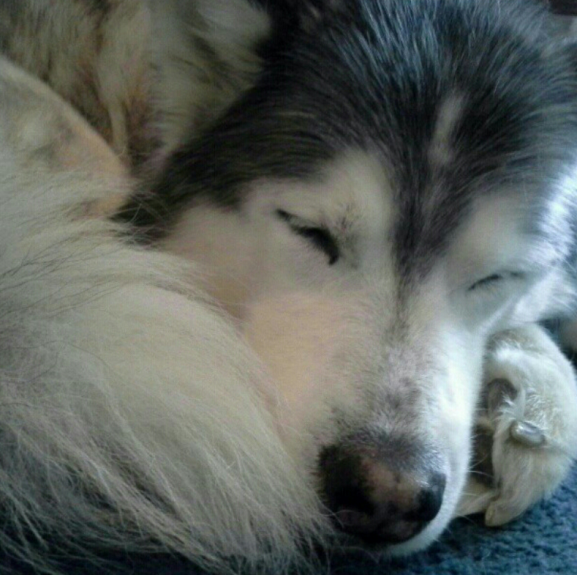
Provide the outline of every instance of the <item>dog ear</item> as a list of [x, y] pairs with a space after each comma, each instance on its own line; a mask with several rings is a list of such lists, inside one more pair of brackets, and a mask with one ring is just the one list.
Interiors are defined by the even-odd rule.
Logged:
[[151, 9], [153, 62], [157, 73], [154, 89], [160, 114], [160, 130], [165, 152], [170, 151], [185, 139], [209, 125], [221, 114], [247, 89], [253, 84], [261, 68], [261, 63], [257, 53], [258, 47], [271, 33], [272, 21], [265, 8], [266, 2], [247, 0], [148, 0]]

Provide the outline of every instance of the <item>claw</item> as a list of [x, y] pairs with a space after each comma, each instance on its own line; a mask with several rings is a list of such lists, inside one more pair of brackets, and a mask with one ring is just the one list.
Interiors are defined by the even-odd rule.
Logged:
[[511, 425], [510, 432], [511, 438], [519, 443], [528, 447], [532, 447], [534, 448], [543, 446], [547, 440], [544, 433], [538, 426], [526, 421], [516, 421]]

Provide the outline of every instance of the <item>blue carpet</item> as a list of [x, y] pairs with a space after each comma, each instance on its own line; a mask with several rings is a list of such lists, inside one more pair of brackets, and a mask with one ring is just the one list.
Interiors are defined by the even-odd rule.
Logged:
[[377, 564], [362, 558], [347, 557], [334, 563], [330, 573], [337, 575], [492, 575], [577, 575], [577, 468], [574, 468], [571, 476], [565, 485], [548, 501], [541, 503], [517, 521], [500, 529], [487, 529], [479, 522], [468, 519], [455, 521], [439, 542], [427, 550], [415, 556], [402, 560]]
[[[552, 499], [540, 504], [514, 523], [500, 529], [486, 529], [480, 521], [469, 519], [455, 521], [439, 542], [423, 552], [405, 559], [376, 561], [360, 553], [334, 554], [330, 560], [323, 561], [318, 575], [558, 575], [577, 575], [577, 466], [568, 480]], [[79, 563], [68, 563], [62, 567], [65, 575], [202, 575], [198, 569], [177, 558], [166, 556], [124, 558], [116, 567], [92, 567]], [[9, 575], [31, 575], [32, 572], [3, 557], [0, 564]]]

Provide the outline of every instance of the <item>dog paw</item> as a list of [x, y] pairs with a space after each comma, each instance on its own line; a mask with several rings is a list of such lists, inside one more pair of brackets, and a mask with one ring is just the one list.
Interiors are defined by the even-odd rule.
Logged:
[[484, 368], [484, 386], [474, 435], [473, 466], [469, 481], [459, 509], [459, 515], [484, 512], [487, 526], [499, 526], [514, 519], [543, 497], [548, 496], [566, 476], [577, 453], [577, 391], [573, 367], [544, 330], [538, 326], [534, 325], [500, 333], [494, 337], [488, 348]]

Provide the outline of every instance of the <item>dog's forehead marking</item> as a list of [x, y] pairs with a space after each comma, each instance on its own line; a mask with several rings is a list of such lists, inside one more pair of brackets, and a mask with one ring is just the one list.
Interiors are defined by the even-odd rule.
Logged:
[[429, 160], [433, 168], [443, 167], [451, 163], [454, 158], [454, 155], [451, 143], [451, 138], [460, 119], [461, 119], [465, 101], [465, 97], [463, 94], [455, 93], [447, 96], [445, 100], [440, 104], [428, 152]]

